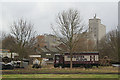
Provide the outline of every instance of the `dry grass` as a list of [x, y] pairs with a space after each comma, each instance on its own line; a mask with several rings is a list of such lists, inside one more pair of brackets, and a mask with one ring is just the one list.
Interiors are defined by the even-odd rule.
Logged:
[[9, 75], [4, 75], [1, 77], [6, 78], [118, 78], [118, 75], [116, 74], [104, 74], [106, 75], [100, 74], [7, 74]]
[[102, 67], [102, 66], [98, 68], [94, 67], [92, 69], [78, 68], [72, 68], [74, 69], [66, 68], [55, 68], [51, 65], [46, 65], [48, 66], [45, 66], [41, 68], [37, 69], [31, 67], [33, 66], [29, 66], [28, 68], [24, 69], [20, 69], [8, 70], [4, 70], [2, 71], [4, 75], [5, 74], [14, 74], [12, 73], [16, 74], [14, 73], [19, 74], [26, 74], [24, 73], [28, 74], [32, 74], [47, 73], [118, 73], [118, 69], [119, 68], [110, 66], [106, 67]]

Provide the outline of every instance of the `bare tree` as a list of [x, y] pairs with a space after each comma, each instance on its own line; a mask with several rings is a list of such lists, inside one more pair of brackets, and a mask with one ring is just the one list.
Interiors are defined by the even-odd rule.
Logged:
[[118, 26], [118, 62], [120, 62], [120, 26]]
[[95, 51], [95, 41], [91, 39], [82, 38], [82, 36], [77, 43], [78, 44], [74, 47], [74, 51], [77, 52], [90, 51]]
[[2, 48], [4, 49], [8, 49], [13, 52], [15, 51], [16, 45], [15, 38], [10, 35], [7, 35], [6, 37], [5, 35], [2, 41]]
[[83, 24], [79, 11], [71, 9], [67, 11], [63, 11], [63, 12], [58, 14], [57, 18], [56, 22], [57, 20], [57, 27], [58, 31], [56, 30], [52, 27], [53, 31], [57, 37], [62, 37], [62, 39], [60, 39], [62, 43], [66, 46], [68, 51], [70, 54], [70, 68], [72, 68], [72, 60], [73, 54], [72, 54], [74, 50], [73, 50], [77, 43], [77, 41], [78, 41], [80, 36], [78, 35], [84, 31], [84, 27], [85, 27]]
[[27, 52], [26, 47], [27, 49], [29, 45], [29, 48], [32, 47], [35, 41], [35, 31], [33, 29], [33, 24], [29, 23], [26, 21], [22, 19], [21, 18], [18, 22], [14, 22], [14, 23], [11, 27], [11, 36], [13, 36], [16, 41], [17, 46], [16, 46], [15, 50], [16, 48], [17, 53], [19, 53], [19, 56], [22, 58], [26, 57], [27, 55], [28, 57], [28, 52], [27, 54], [26, 50]]
[[102, 39], [100, 43], [99, 50], [101, 53], [100, 55], [101, 57], [102, 58], [106, 56], [107, 56], [113, 61], [117, 61], [118, 63], [118, 31], [116, 30], [112, 30], [114, 31], [110, 31], [106, 36], [106, 38]]

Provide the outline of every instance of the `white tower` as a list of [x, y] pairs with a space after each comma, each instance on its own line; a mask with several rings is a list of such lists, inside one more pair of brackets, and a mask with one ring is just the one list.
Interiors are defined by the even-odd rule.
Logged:
[[101, 20], [97, 18], [96, 17], [96, 13], [93, 19], [89, 19], [89, 32], [92, 33], [95, 39], [96, 43], [96, 49], [98, 50], [99, 41], [106, 36], [106, 29], [105, 25], [101, 24]]
[[89, 19], [89, 30], [92, 34], [93, 33], [94, 36], [97, 41], [98, 39], [98, 41], [102, 39], [106, 34], [106, 29], [105, 25], [101, 24], [101, 20], [97, 18], [96, 17], [96, 13], [93, 19]]

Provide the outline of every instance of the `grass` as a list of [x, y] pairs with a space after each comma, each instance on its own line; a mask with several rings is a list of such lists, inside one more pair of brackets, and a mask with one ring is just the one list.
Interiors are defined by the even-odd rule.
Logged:
[[118, 78], [118, 75], [116, 74], [103, 74], [105, 75], [101, 74], [6, 74], [8, 75], [4, 75], [2, 76], [3, 80], [5, 78]]
[[[3, 79], [1, 80], [34, 80], [35, 77], [35, 80], [40, 80], [41, 78], [41, 80], [45, 79], [48, 80], [52, 79], [50, 80], [59, 80], [57, 79], [61, 80], [59, 79], [62, 78], [62, 80], [66, 80], [66, 78], [70, 80], [81, 80], [76, 78], [82, 78], [82, 80], [84, 80], [85, 77], [85, 80], [90, 80], [89, 78], [92, 78], [90, 79], [93, 80], [100, 80], [98, 79], [102, 80], [100, 79], [105, 80], [117, 80], [119, 79], [115, 79], [113, 78], [118, 78], [118, 75], [116, 74], [71, 74], [74, 73], [118, 73], [118, 68], [116, 67], [109, 66], [105, 67], [101, 66], [99, 68], [93, 67], [92, 69], [78, 68], [72, 68], [74, 69], [66, 68], [54, 68], [53, 66], [49, 65], [46, 66], [39, 69], [34, 69], [30, 67], [32, 66], [30, 66], [26, 69], [21, 69], [7, 70], [3, 70], [2, 73], [3, 73], [2, 77]], [[71, 73], [69, 74], [44, 74], [46, 73]], [[95, 78], [95, 79], [91, 79], [93, 78]], [[41, 73], [43, 74], [38, 74]], [[40, 78], [40, 79], [36, 79], [39, 78]], [[50, 79], [46, 79], [49, 78], [50, 78]], [[110, 79], [105, 79], [108, 78]], [[72, 79], [73, 78], [75, 79]], [[86, 79], [87, 78], [89, 79]]]
[[[89, 73], [96, 73], [94, 72], [101, 73], [114, 73], [118, 72], [118, 68], [108, 67], [102, 67], [89, 69], [81, 68], [75, 68], [71, 69], [67, 68], [60, 69], [60, 68], [44, 67], [46, 68], [36, 69], [29, 68], [27, 69], [20, 69], [16, 70], [18, 69], [12, 70], [4, 70], [4, 71], [13, 73], [17, 73], [15, 74], [6, 74], [2, 75], [2, 77], [3, 79], [1, 80], [61, 80], [62, 77], [62, 80], [118, 80], [117, 77], [118, 79], [118, 75], [116, 74], [71, 74], [74, 73], [78, 72]], [[70, 74], [36, 74], [39, 73], [47, 73], [45, 72], [50, 73], [72, 73]], [[22, 73], [29, 73], [29, 74], [21, 74]], [[31, 73], [33, 73], [35, 74], [30, 74]], [[120, 78], [120, 75], [119, 76]]]
[[110, 66], [108, 67], [98, 67], [100, 68], [93, 67], [92, 69], [78, 68], [69, 69], [71, 68], [65, 68], [59, 69], [61, 68], [54, 68], [49, 66], [47, 67], [46, 67], [38, 69], [29, 68], [25, 69], [21, 69], [7, 70], [3, 70], [2, 73], [5, 74], [24, 74], [25, 73], [32, 74], [47, 73], [118, 73], [118, 69], [119, 68]]

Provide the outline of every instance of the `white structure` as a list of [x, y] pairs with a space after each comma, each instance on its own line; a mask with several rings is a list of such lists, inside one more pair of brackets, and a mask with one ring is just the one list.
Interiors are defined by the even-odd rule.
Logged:
[[10, 51], [5, 49], [0, 49], [0, 57], [2, 58], [6, 57], [10, 58], [14, 58], [15, 57], [20, 55], [17, 53], [10, 53]]
[[12, 58], [10, 57], [14, 58], [16, 56], [20, 56], [16, 53], [9, 53], [5, 52], [7, 53], [0, 52], [0, 57], [3, 58], [5, 57]]
[[101, 24], [101, 20], [97, 18], [96, 19], [96, 14], [93, 19], [89, 19], [89, 32], [93, 33], [95, 38], [95, 39], [99, 41], [100, 40], [104, 37], [105, 37], [106, 33], [106, 29], [105, 25]]
[[37, 58], [41, 58], [41, 55], [29, 55], [29, 57]]

